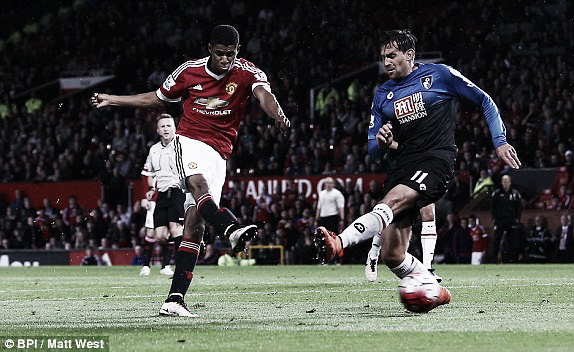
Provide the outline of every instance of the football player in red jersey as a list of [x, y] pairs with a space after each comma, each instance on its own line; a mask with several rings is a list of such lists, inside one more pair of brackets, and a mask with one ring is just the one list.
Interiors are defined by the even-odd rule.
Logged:
[[238, 31], [230, 25], [218, 25], [212, 29], [208, 46], [209, 57], [187, 61], [170, 74], [160, 88], [154, 92], [123, 96], [95, 93], [91, 98], [92, 107], [99, 108], [110, 106], [125, 106], [146, 108], [163, 107], [165, 102], [178, 102], [183, 100], [183, 115], [176, 132], [174, 166], [181, 180], [181, 187], [187, 191], [184, 236], [176, 256], [176, 268], [168, 298], [159, 311], [161, 315], [198, 317], [189, 311], [183, 299], [191, 282], [204, 230], [204, 220], [212, 224], [219, 233], [229, 237], [234, 252], [245, 250], [245, 243], [256, 235], [257, 229], [256, 225], [240, 225], [235, 216], [227, 209], [218, 206], [226, 174], [226, 162], [237, 139], [239, 125], [243, 117], [248, 98], [252, 94], [257, 98], [262, 109], [274, 119], [283, 134], [291, 125], [272, 92], [265, 73], [248, 61], [237, 57], [240, 48]]

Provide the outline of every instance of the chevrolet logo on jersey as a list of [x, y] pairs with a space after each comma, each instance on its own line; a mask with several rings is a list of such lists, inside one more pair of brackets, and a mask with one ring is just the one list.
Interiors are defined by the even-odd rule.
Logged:
[[221, 99], [218, 97], [209, 97], [207, 98], [198, 98], [194, 101], [196, 105], [204, 106], [206, 109], [201, 109], [194, 107], [191, 109], [194, 111], [206, 115], [216, 116], [223, 115], [231, 115], [231, 109], [225, 110], [219, 110], [229, 105], [230, 103], [229, 101]]
[[231, 103], [229, 101], [223, 100], [218, 97], [209, 97], [207, 98], [197, 98], [195, 101], [196, 104], [207, 107], [206, 108], [206, 109], [213, 110], [222, 108], [227, 106]]
[[396, 118], [400, 124], [419, 119], [427, 116], [427, 112], [423, 102], [422, 93], [419, 92], [393, 102], [394, 109]]

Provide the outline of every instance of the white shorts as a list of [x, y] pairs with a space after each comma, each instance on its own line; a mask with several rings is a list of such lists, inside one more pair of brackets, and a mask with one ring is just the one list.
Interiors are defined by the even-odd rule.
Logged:
[[471, 263], [473, 265], [478, 265], [482, 264], [483, 252], [472, 252]]
[[150, 206], [146, 213], [145, 227], [150, 229], [154, 229], [154, 220], [153, 216], [156, 205], [156, 202], [154, 201], [149, 201], [149, 204]]
[[180, 186], [186, 193], [186, 200], [184, 204], [184, 208], [187, 212], [188, 208], [196, 204], [195, 200], [185, 185], [185, 179], [189, 176], [200, 174], [205, 178], [211, 195], [215, 203], [219, 205], [221, 195], [226, 176], [226, 160], [214, 149], [206, 143], [176, 134], [174, 146], [175, 150], [175, 159], [178, 173], [180, 180]]

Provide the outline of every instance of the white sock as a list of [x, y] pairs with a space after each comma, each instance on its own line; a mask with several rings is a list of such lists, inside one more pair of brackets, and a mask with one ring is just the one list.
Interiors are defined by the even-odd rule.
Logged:
[[385, 228], [392, 222], [393, 216], [392, 210], [386, 204], [382, 203], [376, 205], [372, 211], [363, 215], [357, 219], [342, 232], [339, 236], [342, 242], [343, 248], [346, 248], [350, 246], [355, 245], [363, 241], [373, 238], [376, 234], [380, 234], [384, 228]]
[[380, 234], [376, 234], [373, 238], [372, 245], [368, 255], [369, 259], [374, 260], [378, 259], [380, 254], [381, 246], [381, 236]]
[[429, 274], [428, 269], [416, 258], [410, 254], [406, 252], [405, 258], [401, 264], [394, 268], [389, 269], [400, 279], [404, 278], [404, 277], [413, 272]]
[[431, 269], [434, 256], [434, 252], [436, 244], [437, 239], [436, 230], [436, 225], [434, 220], [432, 221], [422, 221], [421, 241], [423, 258], [423, 263], [427, 269]]

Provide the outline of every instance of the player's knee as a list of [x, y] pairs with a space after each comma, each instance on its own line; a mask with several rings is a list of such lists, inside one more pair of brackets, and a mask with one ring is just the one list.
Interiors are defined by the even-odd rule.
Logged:
[[198, 199], [202, 195], [209, 192], [209, 189], [206, 181], [204, 177], [200, 175], [194, 175], [186, 177], [185, 183], [187, 188], [192, 194], [195, 199]]
[[162, 226], [155, 229], [155, 236], [156, 240], [161, 241], [162, 241], [166, 240], [169, 236], [168, 228], [166, 226]]
[[200, 225], [188, 226], [184, 227], [183, 233], [184, 237], [185, 238], [197, 240], [202, 240], [205, 229], [205, 226], [202, 224], [198, 224]]
[[177, 237], [181, 235], [183, 230], [183, 226], [178, 223], [170, 223], [169, 232], [171, 235], [171, 237]]
[[391, 192], [386, 195], [382, 202], [388, 205], [394, 213], [398, 213], [408, 207], [413, 202], [409, 194], [401, 192]]

